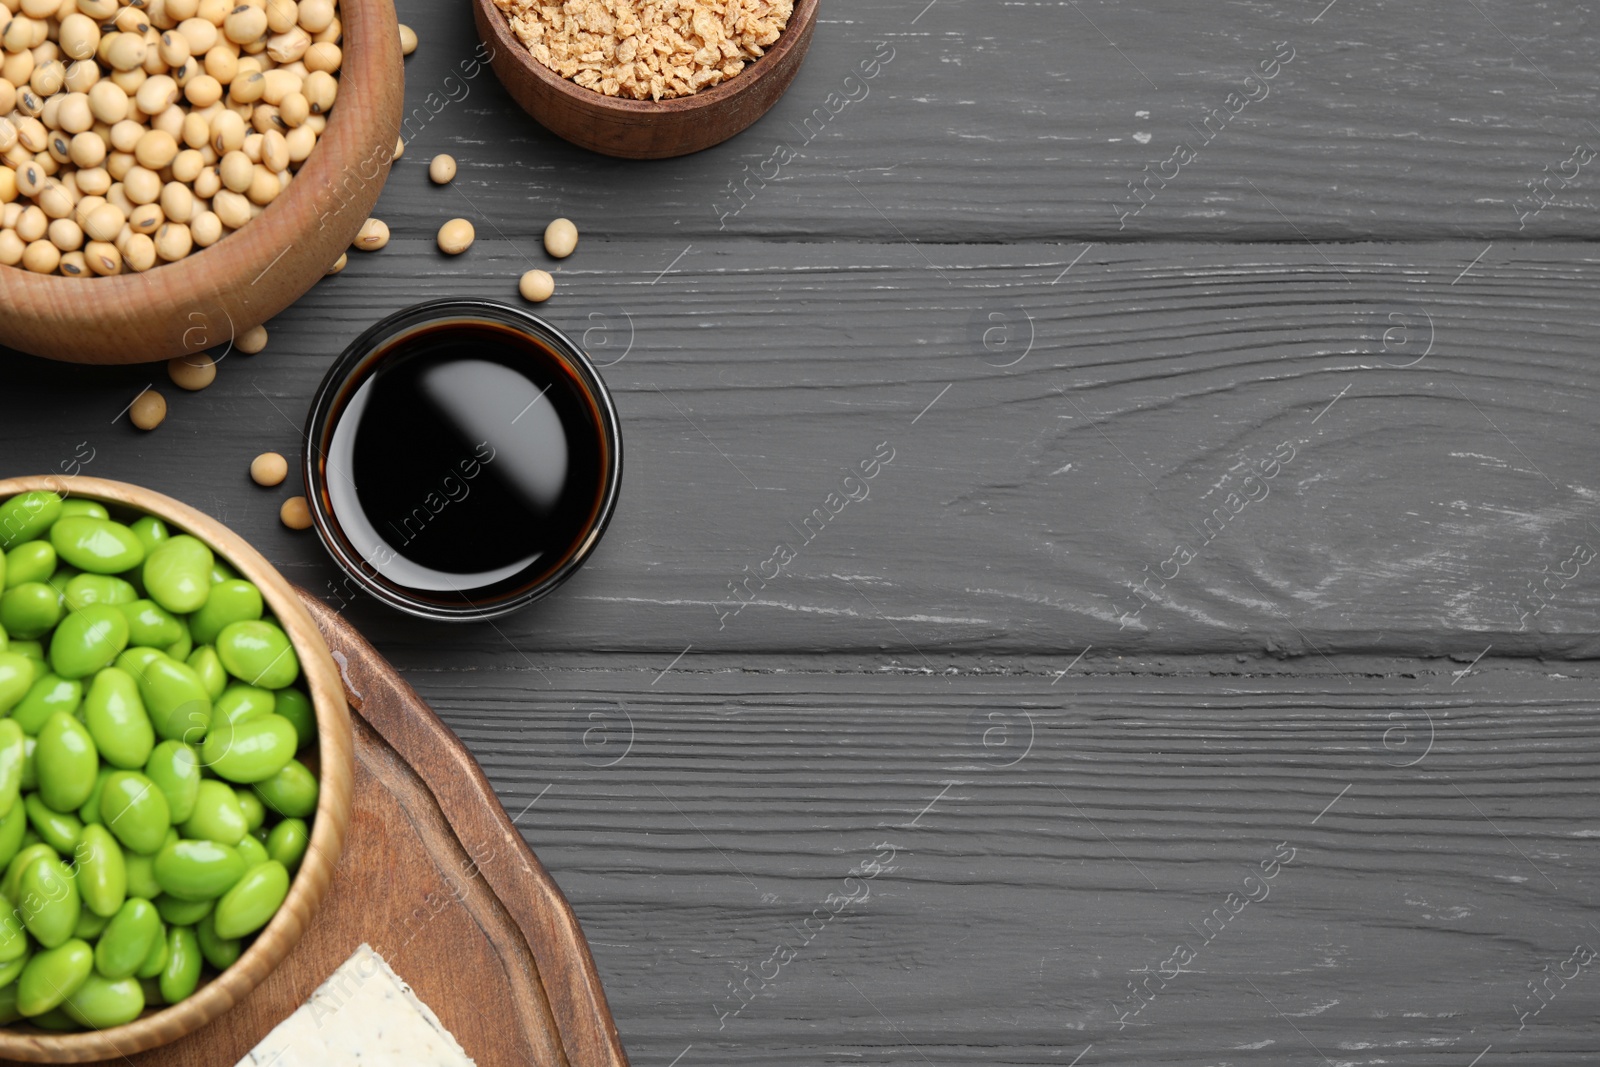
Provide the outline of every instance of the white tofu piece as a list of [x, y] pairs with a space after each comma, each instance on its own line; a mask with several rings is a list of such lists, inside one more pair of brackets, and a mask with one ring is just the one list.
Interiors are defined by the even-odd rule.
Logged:
[[323, 1067], [352, 1064], [368, 1067], [476, 1067], [473, 1061], [430, 1009], [370, 946], [364, 943], [313, 994], [310, 999], [262, 1040], [236, 1067]]

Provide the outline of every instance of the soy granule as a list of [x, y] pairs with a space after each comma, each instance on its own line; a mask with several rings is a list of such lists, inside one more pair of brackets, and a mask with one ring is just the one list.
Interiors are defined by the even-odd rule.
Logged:
[[609, 96], [659, 100], [689, 95], [732, 77], [777, 41], [793, 13], [793, 0], [568, 0], [562, 3], [539, 3], [535, 0], [494, 0], [510, 21], [511, 28], [539, 62], [578, 84]]

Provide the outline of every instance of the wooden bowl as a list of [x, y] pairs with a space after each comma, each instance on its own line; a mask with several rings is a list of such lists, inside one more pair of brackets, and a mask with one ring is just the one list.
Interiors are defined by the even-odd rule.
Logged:
[[354, 774], [352, 729], [340, 677], [323, 636], [290, 585], [264, 557], [221, 523], [169, 497], [125, 483], [84, 477], [35, 476], [0, 480], [0, 499], [31, 490], [48, 490], [137, 509], [203, 541], [247, 579], [258, 585], [268, 608], [284, 627], [301, 661], [302, 674], [314, 706], [319, 734], [320, 794], [309, 847], [280, 910], [233, 965], [179, 1004], [149, 1011], [133, 1023], [101, 1031], [60, 1034], [16, 1024], [0, 1027], [0, 1060], [51, 1063], [73, 1063], [118, 1059], [171, 1042], [215, 1019], [241, 1000], [282, 961], [300, 938], [326, 893], [342, 850], [351, 809], [351, 786]]
[[730, 80], [692, 95], [659, 101], [614, 98], [578, 85], [536, 60], [511, 30], [507, 17], [491, 0], [473, 0], [478, 34], [493, 50], [491, 61], [497, 76], [517, 103], [542, 125], [574, 144], [606, 155], [635, 159], [657, 159], [685, 155], [719, 144], [748, 128], [770, 109], [793, 81], [810, 46], [819, 0], [796, 0], [793, 14], [778, 41]]
[[290, 185], [259, 217], [206, 250], [141, 273], [89, 279], [31, 273], [19, 267], [0, 267], [0, 343], [48, 358], [77, 363], [118, 364], [159, 361], [221, 345], [284, 310], [314, 285], [347, 249], [378, 198], [391, 161], [403, 111], [404, 72], [393, 0], [340, 0], [344, 48], [338, 98], [323, 136]]

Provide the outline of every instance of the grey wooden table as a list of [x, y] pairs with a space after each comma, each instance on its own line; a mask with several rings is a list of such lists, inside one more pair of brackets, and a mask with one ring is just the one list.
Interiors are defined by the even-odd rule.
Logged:
[[[904, 2], [825, 6], [811, 57], [785, 100], [746, 135], [696, 157], [647, 165], [596, 158], [558, 142], [516, 112], [492, 76], [445, 82], [476, 45], [465, 5], [401, 1], [424, 43], [407, 67], [414, 132], [378, 207], [395, 237], [276, 320], [266, 354], [229, 357], [210, 391], [177, 396], [161, 430], [141, 436], [118, 413], [160, 369], [87, 370], [0, 358], [5, 472], [43, 474], [67, 463], [181, 496], [250, 536], [290, 577], [342, 606], [471, 746], [526, 835], [577, 906], [635, 1064], [1206, 1064], [1573, 1065], [1599, 1056], [1596, 653], [1600, 648], [1600, 481], [1595, 478], [1600, 201], [1594, 5], [1477, 0]], [[602, 362], [626, 423], [627, 465], [621, 509], [598, 555], [556, 598], [494, 626], [428, 626], [341, 595], [314, 539], [277, 525], [279, 494], [248, 482], [248, 460], [269, 447], [294, 456], [309, 396], [335, 353], [374, 318], [426, 297], [514, 293], [554, 216], [573, 217], [585, 235], [544, 312]], [[477, 222], [479, 243], [459, 260], [435, 252], [434, 229], [456, 214]], [[444, 150], [461, 160], [453, 187], [430, 186], [426, 160]], [[876, 478], [846, 483], [851, 468], [878, 457]]]

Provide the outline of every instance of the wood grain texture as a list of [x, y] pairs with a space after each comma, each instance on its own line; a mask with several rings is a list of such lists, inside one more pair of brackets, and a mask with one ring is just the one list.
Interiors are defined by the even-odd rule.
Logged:
[[[1319, 1064], [1567, 1067], [1599, 1056], [1585, 971], [1518, 1031], [1534, 992], [1593, 933], [1596, 607], [1588, 564], [1567, 580], [1594, 514], [1594, 167], [1562, 181], [1593, 140], [1595, 15], [1580, 5], [1319, 0], [1290, 4], [940, 1], [824, 8], [806, 65], [775, 109], [744, 134], [696, 156], [638, 165], [588, 155], [527, 121], [488, 72], [464, 76], [478, 40], [464, 7], [400, 3], [425, 44], [408, 62], [407, 151], [377, 208], [396, 236], [275, 321], [266, 354], [227, 361], [207, 394], [175, 397], [167, 426], [145, 437], [112, 420], [151, 376], [127, 369], [94, 377], [0, 359], [0, 389], [29, 400], [0, 418], [0, 453], [15, 470], [81, 463], [169, 489], [246, 530], [301, 584], [344, 611], [462, 737], [580, 915], [633, 1061], [651, 1064]], [[314, 542], [277, 527], [277, 493], [247, 483], [248, 460], [269, 446], [292, 456], [310, 392], [337, 351], [378, 316], [428, 296], [502, 295], [532, 266], [555, 271], [558, 295], [539, 312], [584, 342], [619, 399], [629, 455], [620, 512], [593, 560], [558, 596], [494, 628], [423, 626], [349, 599]], [[883, 441], [897, 456], [754, 603], [717, 629], [730, 592]], [[1298, 851], [1271, 887], [1122, 1030], [1117, 1010], [1283, 841]], [[1126, 628], [1133, 591], [1259, 462], [1288, 440], [1296, 455]], [[1295, 56], [1137, 215], [1121, 220], [1136, 182], [1228, 99], [1281, 41]], [[564, 214], [583, 230], [579, 253], [557, 265], [539, 249], [543, 226]], [[454, 215], [471, 217], [479, 239], [467, 257], [441, 259], [432, 236]], [[432, 187], [423, 170], [437, 151], [461, 161], [455, 184]], [[808, 915], [869, 889], [804, 942]], [[893, 869], [861, 879], [887, 841]]]
[[[6, 372], [60, 420], [0, 425], [9, 461], [48, 471], [84, 441], [96, 452], [86, 470], [134, 479], [183, 496], [247, 531], [301, 584], [321, 595], [408, 665], [525, 665], [523, 650], [638, 652], [657, 671], [682, 651], [831, 652], [845, 665], [936, 669], [1024, 651], [1239, 652], [1259, 657], [1328, 653], [1592, 656], [1600, 626], [1600, 584], [1572, 552], [1595, 541], [1596, 392], [1588, 367], [1600, 266], [1583, 246], [1498, 245], [1463, 274], [1483, 246], [1340, 247], [1324, 258], [1304, 243], [1261, 247], [1169, 245], [1091, 249], [1065, 276], [1056, 246], [932, 248], [935, 271], [908, 248], [730, 243], [692, 253], [662, 277], [681, 245], [584, 248], [560, 273], [561, 295], [540, 312], [587, 347], [616, 396], [629, 455], [618, 512], [595, 556], [555, 600], [484, 630], [436, 632], [357, 605], [313, 541], [284, 531], [273, 518], [282, 495], [247, 483], [248, 460], [269, 447], [295, 457], [301, 416], [329, 358], [371, 318], [421, 295], [479, 295], [513, 285], [523, 254], [489, 238], [464, 272], [443, 274], [401, 224], [398, 256], [360, 259], [275, 325], [269, 354], [224, 360], [218, 383], [199, 397], [177, 396], [167, 424], [149, 437], [111, 419], [151, 377], [139, 370], [86, 382], [70, 370], [11, 360]], [[864, 488], [846, 477], [885, 445], [895, 455]], [[1180, 545], [1196, 553], [1173, 580], [1134, 587], [1165, 570]], [[778, 543], [798, 551], [779, 579], [760, 585]], [[1286, 447], [1294, 453], [1270, 479], [1259, 471]]]
[[[897, 0], [820, 11], [813, 49], [791, 89], [759, 124], [713, 151], [639, 168], [569, 145], [514, 110], [516, 105], [490, 75], [463, 80], [459, 67], [479, 47], [472, 21], [461, 6], [401, 3], [402, 14], [426, 44], [409, 60], [406, 138], [413, 151], [451, 151], [463, 163], [461, 184], [478, 209], [507, 226], [527, 215], [567, 215], [598, 236], [687, 242], [732, 236], [897, 241], [1296, 239], [1296, 228], [1317, 240], [1592, 238], [1600, 233], [1598, 162], [1569, 161], [1579, 146], [1600, 148], [1591, 122], [1600, 98], [1591, 76], [1595, 13], [1583, 5], [1516, 6], [1506, 0], [1293, 0], [1279, 5], [1213, 0], [1154, 0], [1134, 8], [1110, 0]], [[449, 195], [413, 182], [390, 188], [384, 201], [390, 215], [433, 217]], [[1229, 93], [1258, 95], [1260, 65], [1287, 43], [1295, 55], [1265, 86], [1266, 95], [1233, 114]], [[1162, 185], [1163, 166], [1182, 142], [1200, 153]], [[1151, 173], [1153, 201], [1140, 214], [1122, 221], [1126, 207]]]
[[689, 96], [657, 101], [607, 96], [577, 85], [536, 60], [509, 27], [506, 15], [493, 0], [474, 0], [473, 11], [478, 34], [492, 57], [496, 76], [518, 105], [550, 131], [578, 146], [609, 156], [630, 159], [665, 159], [698, 152], [737, 135], [761, 118], [791, 85], [807, 53], [815, 27], [819, 0], [800, 0], [778, 41], [732, 79]]
[[[459, 1017], [477, 1020], [481, 1063], [518, 1062], [628, 1067], [583, 934], [567, 902], [496, 798], [477, 763], [417, 694], [350, 625], [302, 590], [300, 595], [338, 658], [348, 697], [381, 742], [370, 765], [380, 764], [384, 749], [393, 750], [388, 790], [423, 837], [422, 823], [431, 805], [440, 817], [423, 848], [434, 858], [449, 856], [471, 888], [457, 895], [489, 943], [483, 966], [463, 969], [456, 953], [460, 935], [430, 935], [431, 947], [419, 946], [412, 959], [432, 973], [431, 983]], [[387, 818], [381, 847], [391, 850], [392, 860], [365, 869], [408, 872], [411, 850], [398, 847]], [[422, 921], [431, 924], [442, 904], [423, 893], [429, 909]], [[402, 767], [422, 786], [401, 794]], [[420, 898], [400, 892], [394, 901], [402, 907]], [[461, 988], [462, 982], [478, 984], [474, 991]]]
[[403, 104], [403, 71], [392, 0], [346, 0], [343, 11], [345, 61], [340, 73], [339, 98], [317, 147], [286, 192], [256, 220], [212, 247], [144, 273], [84, 279], [32, 274], [20, 268], [0, 267], [0, 339], [16, 348], [73, 363], [115, 364], [153, 361], [198, 353], [272, 318], [319, 281], [351, 242], [377, 200], [389, 168]]
[[[661, 678], [620, 670], [413, 672], [415, 683], [476, 752], [512, 812], [537, 799], [522, 823], [581, 914], [634, 1062], [714, 1064], [1069, 1063], [1092, 1044], [1082, 1064], [1296, 1064], [1333, 1063], [1463, 1067], [1492, 1043], [1486, 1062], [1563, 1065], [1595, 1054], [1588, 969], [1522, 1025], [1516, 1012], [1540, 1005], [1526, 985], [1559, 968], [1579, 942], [1600, 949], [1591, 907], [1600, 861], [1595, 842], [1597, 744], [1592, 666], [1569, 677], [1525, 667], [1421, 661], [1304, 666], [1299, 677], [1228, 674], [1220, 656], [1144, 676], [1006, 676], [996, 671], [935, 677], [808, 670], [748, 657], [720, 657], [700, 670]], [[1117, 1011], [1138, 1006], [1127, 985], [1157, 974], [1180, 942], [1199, 956], [1120, 1029]], [[1231, 892], [1260, 895], [1261, 866], [1283, 841], [1295, 851], [1260, 901], [1206, 927]], [[833, 895], [857, 898], [830, 919], [801, 925]], [[882, 853], [886, 871], [850, 878]], [[792, 961], [768, 963], [780, 945], [798, 950]]]

